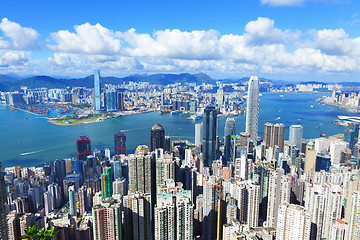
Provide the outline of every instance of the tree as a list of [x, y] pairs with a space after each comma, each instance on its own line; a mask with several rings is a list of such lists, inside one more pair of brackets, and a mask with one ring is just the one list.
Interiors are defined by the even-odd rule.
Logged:
[[57, 235], [58, 231], [54, 231], [55, 229], [53, 225], [49, 230], [45, 230], [45, 228], [36, 229], [37, 223], [32, 226], [27, 227], [27, 228], [24, 235], [19, 238], [21, 239], [40, 240], [51, 240], [55, 239], [56, 235]]

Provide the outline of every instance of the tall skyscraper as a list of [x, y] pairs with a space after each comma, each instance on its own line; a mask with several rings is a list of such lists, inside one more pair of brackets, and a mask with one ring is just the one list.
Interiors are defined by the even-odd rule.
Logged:
[[251, 76], [251, 77], [248, 84], [247, 107], [246, 114], [246, 132], [250, 134], [250, 138], [254, 143], [255, 144], [257, 143], [258, 131], [259, 105], [259, 81], [257, 76]]
[[263, 138], [265, 145], [266, 149], [267, 148], [271, 147], [273, 150], [275, 146], [278, 146], [279, 148], [279, 152], [282, 153], [284, 152], [284, 142], [285, 130], [285, 126], [282, 124], [276, 124], [274, 125], [270, 123], [265, 123], [264, 126]]
[[347, 239], [350, 240], [360, 239], [360, 192], [356, 191], [354, 191], [351, 200], [351, 210], [347, 234]]
[[300, 125], [292, 125], [290, 126], [289, 135], [289, 145], [292, 146], [296, 146], [300, 151], [301, 147], [302, 140], [303, 134], [303, 127]]
[[153, 182], [156, 179], [152, 179], [152, 174], [155, 174], [156, 170], [153, 170], [155, 164], [151, 154], [146, 155], [142, 154], [136, 154], [134, 155], [129, 155], [128, 165], [129, 171], [129, 193], [151, 193], [153, 187], [154, 189]]
[[0, 161], [0, 239], [7, 239], [7, 229], [6, 216], [5, 205], [7, 201], [6, 200], [6, 193], [5, 182], [2, 170], [2, 164]]
[[70, 215], [72, 216], [76, 216], [77, 214], [76, 199], [76, 195], [75, 188], [74, 186], [70, 186], [68, 189], [69, 193], [69, 203]]
[[126, 155], [127, 154], [126, 143], [126, 135], [120, 132], [115, 134], [114, 135], [114, 139], [115, 151], [115, 155], [119, 155], [122, 154]]
[[116, 203], [111, 199], [104, 200], [101, 205], [96, 206], [92, 209], [93, 223], [93, 232], [94, 240], [122, 240], [122, 222], [121, 203]]
[[155, 149], [160, 148], [164, 149], [165, 145], [165, 131], [163, 127], [158, 123], [154, 125], [151, 130], [150, 147], [150, 151], [154, 151]]
[[263, 142], [265, 143], [265, 147], [268, 148], [270, 147], [271, 139], [273, 128], [273, 124], [269, 123], [265, 123], [264, 125], [263, 136]]
[[112, 169], [108, 167], [104, 168], [106, 169], [103, 169], [103, 173], [101, 175], [101, 185], [102, 199], [104, 199], [112, 197], [113, 191], [113, 186], [112, 181], [113, 183]]
[[201, 152], [201, 148], [202, 136], [203, 123], [196, 123], [195, 126], [195, 150], [196, 154], [199, 154]]
[[217, 127], [217, 118], [218, 110], [213, 106], [207, 106], [204, 111], [203, 126], [203, 156], [202, 154], [204, 165], [207, 167], [211, 166], [213, 161], [216, 160], [216, 149]]
[[76, 140], [77, 146], [77, 150], [78, 160], [82, 160], [83, 161], [87, 159], [87, 156], [91, 155], [91, 139], [86, 136], [81, 136], [77, 139]]
[[119, 111], [123, 111], [125, 110], [124, 93], [122, 92], [118, 92], [117, 95], [117, 108]]
[[100, 89], [100, 71], [98, 70], [97, 69], [94, 73], [94, 99], [95, 111], [99, 111], [101, 110], [101, 106]]
[[247, 200], [247, 223], [250, 227], [255, 228], [253, 227], [258, 227], [259, 216], [260, 198], [260, 185], [252, 184], [253, 183], [246, 185], [248, 199]]
[[225, 157], [224, 165], [226, 165], [228, 161], [234, 160], [235, 159], [234, 157], [235, 139], [234, 140], [236, 133], [235, 119], [233, 118], [227, 118], [226, 121], [225, 125], [224, 138], [225, 138], [224, 145], [224, 159]]
[[279, 207], [279, 211], [277, 225], [276, 240], [293, 239], [302, 240], [306, 240], [310, 239], [311, 224], [310, 219], [310, 214], [304, 210], [304, 207], [298, 205], [288, 204], [283, 204]]
[[224, 102], [224, 93], [222, 88], [220, 87], [217, 91], [216, 101], [217, 101], [218, 106], [222, 106]]
[[106, 110], [109, 112], [113, 111], [117, 111], [118, 110], [117, 105], [117, 93], [114, 91], [107, 91], [106, 94]]

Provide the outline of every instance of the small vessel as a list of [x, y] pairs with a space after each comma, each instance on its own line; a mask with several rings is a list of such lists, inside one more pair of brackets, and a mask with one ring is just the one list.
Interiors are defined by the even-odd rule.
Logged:
[[309, 107], [313, 108], [317, 108], [315, 106], [312, 105]]
[[326, 137], [327, 134], [322, 132], [320, 133], [320, 137]]
[[175, 115], [180, 114], [183, 112], [180, 110], [176, 111], [171, 112], [171, 115]]
[[193, 115], [189, 118], [193, 120], [198, 120], [203, 118], [203, 116], [199, 114], [195, 115]]
[[280, 95], [280, 97], [284, 97], [284, 95]]
[[320, 128], [321, 126], [321, 124], [319, 123], [316, 128]]

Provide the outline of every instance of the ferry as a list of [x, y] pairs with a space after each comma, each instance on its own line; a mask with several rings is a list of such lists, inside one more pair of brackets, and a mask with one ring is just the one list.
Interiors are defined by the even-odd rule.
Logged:
[[203, 116], [199, 114], [195, 115], [193, 115], [189, 118], [192, 120], [198, 120], [203, 118]]
[[183, 112], [180, 110], [176, 111], [173, 111], [169, 114], [174, 115], [180, 114]]

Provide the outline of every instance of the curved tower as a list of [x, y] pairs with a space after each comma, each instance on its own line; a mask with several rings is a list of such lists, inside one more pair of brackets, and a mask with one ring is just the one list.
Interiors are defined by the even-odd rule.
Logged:
[[251, 76], [248, 85], [247, 109], [246, 112], [246, 133], [250, 133], [250, 138], [254, 143], [256, 145], [258, 133], [258, 128], [259, 106], [259, 81], [257, 76]]

